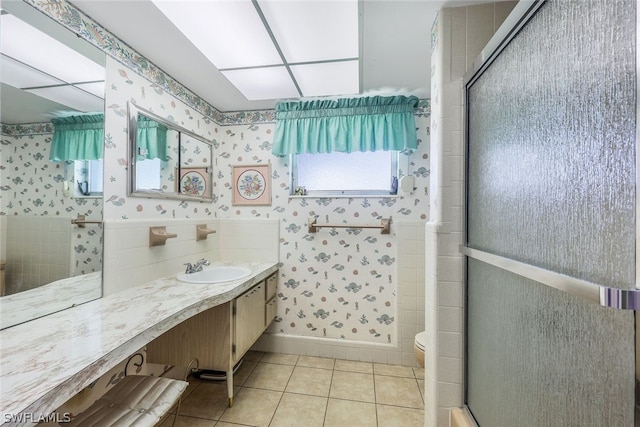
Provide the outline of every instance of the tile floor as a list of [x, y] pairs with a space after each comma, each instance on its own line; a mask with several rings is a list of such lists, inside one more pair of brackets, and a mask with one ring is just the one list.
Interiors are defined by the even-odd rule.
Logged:
[[[226, 427], [249, 426], [282, 427], [286, 426], [305, 427], [325, 426], [366, 427], [420, 427], [424, 425], [424, 373], [422, 369], [409, 367], [304, 356], [271, 353], [249, 352], [234, 377], [235, 396], [233, 408], [227, 408], [226, 382], [199, 381], [190, 377], [190, 384], [185, 393], [176, 427]], [[170, 427], [173, 420], [172, 415], [160, 427]]]

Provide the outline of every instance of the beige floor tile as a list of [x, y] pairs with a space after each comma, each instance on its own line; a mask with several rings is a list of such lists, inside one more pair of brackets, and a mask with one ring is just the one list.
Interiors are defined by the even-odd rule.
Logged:
[[377, 405], [377, 414], [378, 426], [385, 426], [420, 427], [424, 426], [424, 410], [420, 409], [405, 408], [392, 406], [381, 405]]
[[414, 367], [413, 369], [415, 377], [418, 379], [424, 379], [424, 368]]
[[306, 427], [323, 427], [325, 415], [328, 399], [323, 397], [304, 395], [288, 393], [284, 393], [270, 426], [271, 427], [299, 427], [304, 425]]
[[336, 399], [329, 399], [324, 426], [327, 427], [372, 427], [377, 425], [376, 416], [376, 405], [371, 403], [360, 402]]
[[[213, 427], [217, 424], [215, 420], [210, 420], [198, 418], [182, 416], [181, 414], [178, 419], [174, 425], [174, 427]], [[159, 427], [172, 427], [173, 419], [173, 415], [166, 419]]]
[[200, 383], [200, 381], [190, 376], [187, 380], [189, 384], [187, 388], [184, 392], [182, 396], [183, 400], [187, 398], [196, 388]]
[[399, 377], [410, 378], [416, 378], [412, 367], [409, 367], [397, 365], [392, 365], [374, 363], [374, 375], [383, 375]]
[[299, 356], [297, 363], [297, 366], [326, 369], [334, 369], [335, 359], [329, 358], [318, 357], [310, 356]]
[[375, 387], [376, 403], [413, 408], [423, 408], [424, 406], [419, 388], [416, 379], [376, 375], [375, 378]]
[[329, 397], [333, 398], [353, 400], [375, 403], [374, 380], [373, 374], [367, 374], [354, 372], [334, 371]]
[[228, 406], [228, 399], [226, 383], [202, 383], [198, 385], [188, 397], [183, 400], [180, 411], [180, 415], [217, 420]]
[[352, 361], [346, 360], [341, 360], [339, 359], [335, 361], [335, 365], [334, 369], [336, 370], [362, 373], [373, 374], [373, 364], [369, 362]]
[[253, 426], [268, 426], [277, 408], [283, 393], [281, 392], [248, 388], [244, 387], [235, 395], [233, 407], [227, 409], [220, 419], [220, 421]]
[[287, 365], [296, 365], [297, 361], [299, 357], [298, 355], [285, 354], [279, 353], [265, 353], [260, 362], [267, 363], [271, 363]]
[[332, 381], [333, 370], [296, 366], [293, 372], [286, 388], [285, 392], [304, 394], [316, 396], [328, 397]]
[[244, 387], [258, 388], [263, 389], [279, 391], [284, 391], [294, 369], [294, 366], [288, 365], [283, 365], [259, 362], [257, 365], [244, 383]]
[[263, 352], [249, 350], [242, 358], [246, 361], [253, 361], [257, 362], [261, 361], [261, 360], [265, 353]]
[[425, 398], [425, 383], [424, 379], [417, 379], [418, 386], [421, 393], [422, 399], [424, 404]]
[[244, 360], [242, 364], [235, 373], [233, 379], [234, 386], [242, 386], [258, 364], [256, 361]]
[[230, 423], [219, 421], [215, 425], [215, 427], [253, 427], [245, 424]]

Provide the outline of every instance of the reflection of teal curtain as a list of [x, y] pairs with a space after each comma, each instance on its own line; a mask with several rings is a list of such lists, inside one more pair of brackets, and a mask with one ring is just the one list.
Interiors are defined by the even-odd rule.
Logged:
[[139, 115], [137, 125], [137, 139], [136, 144], [138, 160], [151, 159], [157, 158], [163, 161], [168, 161], [167, 146], [167, 127], [149, 118]]
[[276, 126], [272, 153], [277, 156], [302, 153], [328, 153], [334, 151], [344, 152], [361, 151], [395, 150], [402, 151], [416, 149], [417, 139], [413, 111], [418, 103], [418, 98], [401, 96], [386, 97], [376, 96], [372, 97], [330, 100], [317, 100], [297, 102], [281, 102], [276, 105]]
[[71, 160], [97, 160], [103, 158], [104, 134], [104, 114], [88, 114], [83, 115], [55, 118], [51, 120], [54, 126], [54, 132], [51, 145], [50, 160], [55, 162]]

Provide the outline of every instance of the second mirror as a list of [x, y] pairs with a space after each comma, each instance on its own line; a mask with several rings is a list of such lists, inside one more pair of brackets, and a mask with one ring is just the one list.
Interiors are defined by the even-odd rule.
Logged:
[[207, 201], [212, 201], [212, 144], [201, 137], [177, 125], [129, 103], [129, 176], [128, 195], [133, 196], [155, 198], [193, 199]]

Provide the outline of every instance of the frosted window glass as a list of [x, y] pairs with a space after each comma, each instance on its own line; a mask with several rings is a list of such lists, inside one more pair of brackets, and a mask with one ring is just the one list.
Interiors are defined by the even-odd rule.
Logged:
[[392, 179], [395, 175], [394, 167], [394, 153], [389, 151], [378, 151], [374, 152], [360, 152], [344, 153], [338, 152], [322, 154], [300, 154], [296, 155], [297, 169], [297, 186], [305, 187], [307, 191], [371, 191], [375, 190], [388, 193], [391, 191]]

